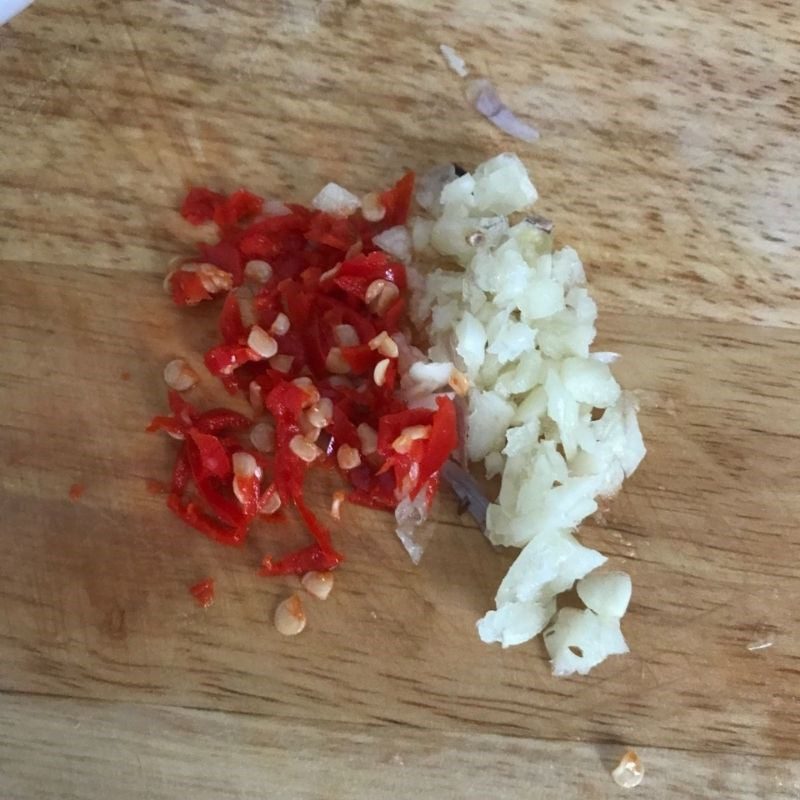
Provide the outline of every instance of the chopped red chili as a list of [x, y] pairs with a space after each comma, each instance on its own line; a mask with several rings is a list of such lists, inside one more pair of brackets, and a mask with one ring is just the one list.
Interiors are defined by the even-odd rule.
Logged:
[[208, 608], [214, 602], [215, 596], [215, 591], [214, 580], [211, 578], [206, 578], [191, 586], [189, 590], [196, 600], [203, 608]]
[[[286, 509], [296, 509], [314, 541], [280, 557], [266, 556], [260, 570], [265, 576], [334, 569], [344, 558], [333, 545], [331, 534], [304, 502], [304, 476], [313, 465], [335, 466], [339, 446], [351, 448], [341, 475], [351, 484], [350, 502], [392, 510], [402, 498], [423, 492], [429, 505], [438, 484], [438, 471], [458, 440], [453, 400], [439, 396], [435, 410], [410, 408], [394, 389], [398, 382], [397, 357], [387, 357], [369, 344], [379, 334], [399, 335], [405, 310], [406, 268], [373, 245], [374, 235], [406, 221], [415, 182], [411, 172], [378, 197], [386, 212], [380, 222], [367, 222], [358, 210], [346, 218], [290, 203], [278, 214], [265, 214], [263, 199], [242, 188], [228, 195], [200, 187], [191, 188], [180, 210], [191, 224], [217, 223], [221, 238], [215, 245], [200, 244], [197, 254], [171, 275], [169, 285], [175, 304], [190, 306], [224, 294], [219, 320], [220, 341], [205, 353], [205, 365], [233, 393], [242, 392], [254, 405], [255, 419], [225, 407], [201, 412], [173, 390], [168, 395], [171, 415], [155, 416], [146, 430], [162, 430], [181, 441], [169, 488], [168, 507], [187, 524], [222, 544], [241, 545], [255, 519], [283, 520]], [[267, 455], [254, 449], [248, 435], [254, 423], [267, 417], [274, 427], [274, 454]], [[250, 260], [267, 261], [269, 270], [262, 264], [246, 270]]]

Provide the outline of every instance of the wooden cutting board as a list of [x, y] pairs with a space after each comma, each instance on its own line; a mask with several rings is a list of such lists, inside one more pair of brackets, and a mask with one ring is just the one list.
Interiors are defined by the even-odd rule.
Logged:
[[[625, 747], [637, 747], [648, 769], [642, 797], [790, 798], [800, 793], [799, 483], [800, 217], [797, 210], [799, 19], [794, 3], [539, 2], [486, 4], [473, 0], [188, 1], [40, 0], [0, 32], [0, 482], [0, 795], [5, 798], [311, 798], [619, 796], [608, 772]], [[162, 365], [177, 354], [196, 362], [211, 339], [212, 310], [176, 310], [160, 289], [167, 261], [184, 250], [174, 209], [187, 183], [239, 187], [306, 202], [329, 179], [363, 192], [447, 159], [470, 165], [506, 148], [517, 151], [535, 176], [542, 213], [555, 220], [558, 239], [580, 250], [600, 309], [599, 347], [623, 353], [617, 374], [640, 397], [648, 457], [601, 523], [586, 524], [580, 536], [632, 574], [635, 590], [624, 628], [633, 653], [608, 661], [586, 678], [553, 679], [540, 641], [509, 650], [481, 645], [474, 629], [513, 553], [495, 553], [445, 492], [434, 511], [436, 535], [419, 568], [412, 567], [383, 515], [349, 508], [334, 537], [348, 557], [329, 601], [310, 604], [308, 631], [291, 641], [275, 635], [270, 618], [291, 584], [254, 574], [263, 552], [303, 540], [299, 525], [262, 531], [238, 551], [222, 548], [183, 528], [145, 488], [145, 478], [167, 476], [173, 447], [142, 428], [164, 405]], [[508, 103], [540, 128], [539, 143], [511, 141], [475, 113], [437, 51], [442, 41], [456, 47], [476, 73], [491, 77]], [[218, 601], [206, 612], [195, 605], [186, 587], [208, 574], [217, 580]], [[328, 506], [325, 481], [308, 487], [316, 508]], [[195, 395], [211, 403], [217, 390], [208, 379]], [[68, 495], [75, 482], [86, 486], [76, 503]]]

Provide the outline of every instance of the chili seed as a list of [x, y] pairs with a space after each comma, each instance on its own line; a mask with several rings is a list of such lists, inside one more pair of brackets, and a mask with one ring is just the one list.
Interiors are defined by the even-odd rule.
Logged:
[[391, 362], [388, 358], [384, 358], [376, 364], [373, 373], [373, 378], [376, 385], [382, 387], [385, 383], [387, 371]]
[[268, 262], [261, 260], [250, 260], [245, 266], [244, 273], [245, 277], [259, 283], [266, 283], [272, 278], [273, 270], [271, 266]]
[[617, 785], [623, 788], [634, 788], [640, 784], [644, 775], [644, 769], [638, 754], [632, 750], [625, 753], [617, 766], [612, 772], [612, 776]]
[[329, 351], [326, 360], [326, 368], [332, 373], [340, 375], [350, 373], [350, 367], [347, 361], [345, 360], [339, 347], [332, 347]]
[[399, 354], [399, 349], [395, 341], [389, 335], [386, 331], [382, 331], [369, 341], [368, 345], [371, 350], [376, 350], [381, 354], [390, 358], [397, 358]]
[[319, 447], [309, 441], [302, 435], [297, 434], [291, 439], [289, 445], [291, 451], [300, 459], [307, 463], [311, 463], [319, 457], [322, 453]]
[[[215, 294], [224, 291], [229, 291], [233, 285], [233, 279], [231, 274], [209, 263], [201, 263], [196, 265], [196, 270], [200, 278], [204, 289], [211, 294]], [[186, 270], [187, 266], [181, 268]]]
[[185, 391], [196, 385], [199, 380], [199, 376], [195, 370], [189, 366], [185, 360], [179, 358], [168, 362], [164, 369], [163, 374], [164, 380], [168, 387], [176, 391]]
[[333, 331], [335, 340], [341, 347], [351, 347], [359, 345], [360, 341], [356, 330], [352, 325], [346, 324], [335, 325]]
[[385, 217], [386, 211], [377, 193], [371, 192], [363, 196], [361, 203], [361, 208], [364, 219], [371, 222], [377, 222], [381, 220]]
[[294, 360], [293, 356], [282, 354], [278, 354], [269, 359], [270, 367], [279, 372], [286, 374], [291, 370]]
[[279, 604], [275, 612], [274, 623], [278, 632], [286, 636], [293, 636], [302, 632], [306, 624], [306, 618], [302, 602], [298, 595], [294, 594]]
[[365, 300], [370, 310], [378, 314], [382, 314], [386, 312], [391, 305], [396, 301], [399, 296], [399, 289], [393, 282], [382, 279], [377, 279], [369, 284], [366, 290], [365, 296]]
[[337, 462], [340, 468], [344, 470], [348, 470], [353, 469], [359, 466], [361, 462], [361, 458], [358, 450], [350, 445], [342, 444], [337, 451]]
[[277, 336], [282, 336], [289, 332], [290, 326], [290, 321], [286, 314], [281, 312], [277, 315], [270, 328], [271, 333]]
[[333, 587], [333, 575], [329, 572], [323, 572], [311, 571], [303, 575], [301, 579], [301, 585], [313, 596], [321, 600], [325, 600], [329, 595]]
[[415, 441], [428, 438], [431, 433], [431, 426], [425, 425], [410, 426], [402, 430], [400, 435], [392, 442], [392, 448], [399, 453], [404, 454], [409, 452], [412, 442]]
[[357, 432], [361, 445], [361, 450], [364, 455], [371, 455], [377, 451], [377, 433], [372, 427], [365, 423], [360, 423], [357, 428]]
[[270, 423], [262, 422], [255, 425], [250, 432], [250, 440], [254, 447], [261, 452], [270, 453], [274, 451], [275, 437], [275, 432], [274, 428]]
[[251, 329], [247, 341], [247, 346], [262, 358], [267, 359], [277, 354], [278, 346], [276, 340], [260, 326], [254, 325]]
[[259, 512], [267, 517], [275, 513], [281, 508], [281, 499], [273, 484], [262, 497]]
[[324, 428], [331, 422], [333, 415], [333, 403], [330, 398], [322, 397], [320, 401], [307, 412], [308, 419], [312, 424], [318, 428]]

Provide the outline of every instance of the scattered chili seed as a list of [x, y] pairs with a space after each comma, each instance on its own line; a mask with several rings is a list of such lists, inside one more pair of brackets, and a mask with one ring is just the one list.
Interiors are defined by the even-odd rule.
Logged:
[[304, 630], [306, 623], [306, 618], [302, 602], [298, 595], [294, 594], [279, 604], [276, 610], [274, 620], [275, 626], [279, 633], [286, 636], [292, 636], [297, 635]]
[[177, 391], [185, 391], [196, 385], [199, 380], [199, 374], [183, 359], [179, 358], [168, 362], [164, 369], [163, 374], [164, 380], [168, 387]]
[[327, 599], [333, 587], [334, 577], [332, 573], [328, 572], [323, 572], [311, 571], [303, 575], [301, 579], [301, 584], [305, 590], [318, 599], [323, 600]]

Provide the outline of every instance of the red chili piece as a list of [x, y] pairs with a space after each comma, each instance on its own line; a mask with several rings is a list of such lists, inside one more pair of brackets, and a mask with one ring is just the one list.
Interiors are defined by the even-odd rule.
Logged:
[[203, 608], [207, 608], [214, 602], [215, 596], [214, 579], [209, 577], [202, 580], [190, 587], [189, 591]]

